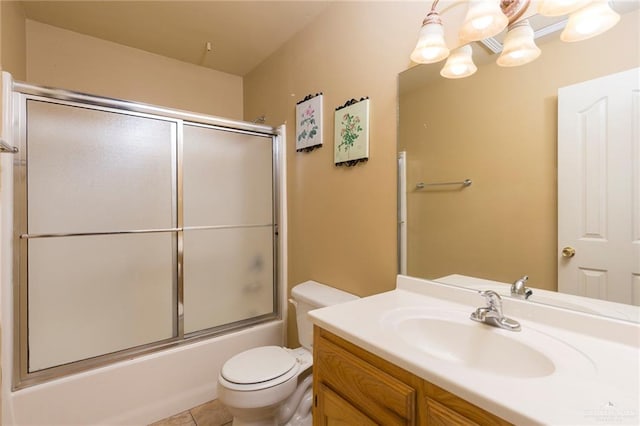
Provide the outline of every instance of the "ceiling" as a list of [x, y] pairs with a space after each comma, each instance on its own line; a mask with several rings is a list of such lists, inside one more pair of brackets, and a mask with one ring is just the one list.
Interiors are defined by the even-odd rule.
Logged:
[[[76, 0], [66, 1], [46, 0], [42, 1], [22, 0], [26, 15], [29, 19], [194, 64], [240, 76], [244, 76], [323, 12], [333, 0], [288, 0], [282, 1], [260, 0], [196, 0]], [[441, 0], [438, 9], [443, 14], [459, 14], [461, 20], [466, 9], [462, 0]], [[621, 14], [640, 7], [640, 0], [609, 0]], [[473, 58], [478, 64], [492, 60], [492, 53], [479, 47]], [[453, 32], [451, 37], [457, 41], [457, 31], [454, 26], [448, 26]], [[207, 43], [211, 43], [211, 50], [207, 51]], [[427, 6], [431, 1], [422, 0]]]
[[[29, 19], [194, 64], [240, 76], [244, 76], [325, 10], [330, 1], [241, 1], [184, 1], [180, 0], [166, 1], [143, 0], [139, 1], [91, 0], [85, 1], [23, 1], [26, 16]], [[211, 43], [211, 51], [207, 51], [207, 42]]]

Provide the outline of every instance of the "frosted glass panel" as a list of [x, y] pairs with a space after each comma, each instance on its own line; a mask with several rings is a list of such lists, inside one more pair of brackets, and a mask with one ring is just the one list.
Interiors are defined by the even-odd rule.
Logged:
[[174, 227], [174, 208], [172, 204], [172, 185], [174, 181], [175, 163], [176, 124], [172, 122], [30, 100], [27, 102], [28, 232], [32, 234], [45, 233], [76, 233]]
[[192, 332], [274, 312], [273, 295], [273, 231], [271, 227], [258, 228], [205, 230], [184, 231], [184, 303], [185, 333]]
[[33, 371], [165, 339], [174, 336], [175, 298], [174, 280], [175, 272], [173, 235], [168, 233], [140, 234], [35, 239], [28, 242], [29, 261], [28, 266], [29, 281], [28, 290], [29, 370]]
[[272, 224], [272, 139], [268, 137], [249, 135], [200, 127], [184, 125], [184, 161], [184, 226], [196, 226], [242, 224]]

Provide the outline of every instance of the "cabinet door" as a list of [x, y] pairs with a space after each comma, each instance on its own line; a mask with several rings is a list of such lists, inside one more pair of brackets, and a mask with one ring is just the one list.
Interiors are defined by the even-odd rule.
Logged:
[[447, 426], [451, 425], [470, 426], [478, 426], [478, 424], [456, 412], [444, 406], [429, 398], [428, 397], [426, 402], [427, 410], [427, 424], [430, 426]]
[[348, 402], [377, 422], [386, 426], [399, 426], [415, 424], [415, 408], [416, 390], [410, 386], [333, 343], [325, 339], [319, 338], [314, 345], [314, 380], [335, 390]]
[[449, 425], [453, 424], [466, 426], [475, 425], [512, 426], [510, 423], [451, 393], [431, 383], [425, 381], [426, 393], [426, 397], [419, 405], [425, 412], [429, 426], [434, 425]]
[[355, 407], [325, 386], [320, 384], [317, 395], [318, 403], [316, 413], [314, 413], [314, 425], [331, 426], [343, 426], [360, 425], [365, 426], [377, 424]]

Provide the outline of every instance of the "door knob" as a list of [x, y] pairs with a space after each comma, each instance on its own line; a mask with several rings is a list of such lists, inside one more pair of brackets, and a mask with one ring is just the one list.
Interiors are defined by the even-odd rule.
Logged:
[[569, 246], [562, 248], [562, 256], [566, 258], [569, 258], [574, 257], [576, 252], [574, 248]]

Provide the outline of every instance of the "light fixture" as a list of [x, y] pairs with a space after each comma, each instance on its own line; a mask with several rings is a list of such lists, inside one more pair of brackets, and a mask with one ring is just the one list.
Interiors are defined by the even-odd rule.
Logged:
[[567, 42], [581, 41], [598, 35], [613, 27], [620, 19], [620, 15], [610, 8], [607, 0], [594, 0], [584, 7], [574, 12], [570, 15], [566, 26], [560, 36], [561, 40]]
[[[477, 69], [472, 60], [472, 47], [467, 43], [491, 37], [502, 31], [508, 24], [508, 28], [497, 64], [506, 67], [522, 65], [533, 61], [542, 53], [535, 43], [535, 34], [528, 20], [520, 20], [531, 4], [532, 0], [467, 0], [469, 8], [458, 32], [460, 43], [466, 44], [450, 52], [445, 42], [443, 22], [435, 8], [440, 0], [435, 0], [429, 12], [423, 21], [416, 47], [410, 56], [414, 62], [424, 64], [438, 62], [448, 57], [447, 61], [440, 73], [445, 78], [462, 78], [473, 74]], [[564, 41], [579, 41], [601, 34], [612, 27], [620, 20], [620, 16], [609, 7], [608, 0], [538, 0], [538, 13], [549, 16], [558, 16], [570, 13], [567, 25], [559, 37]], [[499, 44], [495, 39], [493, 43], [482, 41], [496, 53], [500, 51]]]
[[473, 74], [477, 71], [477, 68], [473, 62], [472, 57], [472, 46], [468, 44], [453, 50], [449, 56], [443, 68], [440, 73], [444, 78], [455, 79], [467, 77]]
[[536, 45], [534, 39], [534, 32], [530, 25], [528, 20], [525, 19], [510, 25], [503, 44], [503, 50], [497, 61], [498, 66], [509, 67], [523, 65], [534, 60], [540, 55], [541, 51]]
[[568, 14], [586, 5], [591, 0], [540, 0], [538, 3], [538, 13], [542, 15], [549, 16], [559, 16]]
[[432, 8], [423, 21], [423, 24], [420, 31], [417, 44], [410, 57], [415, 63], [425, 64], [438, 62], [446, 58], [449, 54], [449, 50], [444, 39], [444, 31], [441, 19], [435, 8], [439, 0], [435, 0], [432, 5]]
[[468, 9], [464, 20], [459, 32], [460, 40], [475, 41], [494, 36], [500, 32], [507, 26], [509, 19], [503, 12], [501, 8], [501, 0], [468, 0]]

